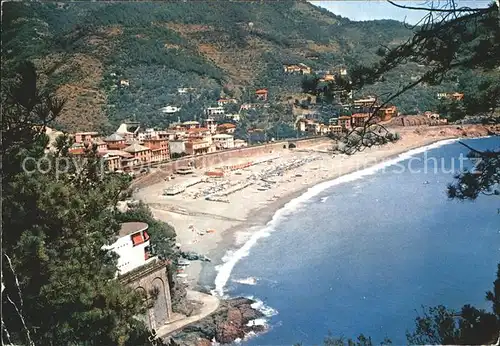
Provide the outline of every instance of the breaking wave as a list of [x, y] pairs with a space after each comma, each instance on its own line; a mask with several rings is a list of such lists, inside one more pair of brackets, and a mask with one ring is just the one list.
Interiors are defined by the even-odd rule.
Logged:
[[323, 191], [337, 185], [358, 180], [371, 175], [378, 171], [402, 161], [406, 160], [417, 154], [449, 144], [456, 142], [459, 139], [446, 139], [429, 145], [407, 151], [394, 158], [388, 160], [374, 165], [370, 167], [341, 176], [332, 180], [320, 183], [310, 188], [302, 195], [290, 201], [275, 213], [272, 219], [260, 230], [252, 234], [246, 243], [238, 249], [233, 251], [228, 251], [222, 259], [223, 263], [216, 267], [217, 273], [215, 280], [215, 288], [212, 293], [220, 296], [224, 296], [224, 289], [230, 277], [232, 271], [237, 262], [243, 258], [248, 256], [251, 248], [257, 243], [259, 239], [270, 236], [280, 222], [289, 215], [299, 210], [303, 203], [318, 195]]

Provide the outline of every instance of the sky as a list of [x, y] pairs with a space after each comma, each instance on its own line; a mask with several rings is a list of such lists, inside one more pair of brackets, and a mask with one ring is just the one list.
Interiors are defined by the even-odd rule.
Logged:
[[[348, 0], [338, 1], [334, 0], [326, 1], [309, 1], [314, 5], [322, 7], [337, 15], [348, 18], [352, 20], [359, 21], [381, 19], [392, 19], [405, 22], [411, 24], [416, 24], [428, 12], [403, 9], [396, 7], [384, 0]], [[491, 0], [457, 0], [458, 6], [475, 7], [487, 7], [491, 2]], [[403, 5], [421, 7], [427, 5], [425, 0], [414, 1], [394, 0], [395, 3]], [[445, 1], [434, 1], [434, 3], [443, 5]]]

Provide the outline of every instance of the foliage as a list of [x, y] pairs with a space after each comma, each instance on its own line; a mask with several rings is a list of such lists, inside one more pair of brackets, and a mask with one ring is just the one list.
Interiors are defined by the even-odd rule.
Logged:
[[[135, 119], [147, 126], [165, 126], [177, 120], [191, 120], [203, 116], [203, 109], [220, 97], [223, 86], [229, 85], [242, 102], [249, 100], [255, 88], [269, 87], [272, 102], [281, 102], [284, 96], [300, 89], [301, 77], [283, 74], [282, 64], [293, 62], [303, 62], [316, 69], [326, 70], [342, 63], [373, 61], [380, 44], [406, 39], [411, 31], [400, 23], [389, 21], [358, 23], [339, 17], [305, 2], [290, 1], [255, 3], [250, 2], [210, 3], [188, 1], [183, 3], [68, 3], [64, 4], [30, 3], [9, 3], [5, 4], [2, 38], [4, 46], [1, 56], [12, 63], [21, 59], [36, 60], [43, 68], [49, 84], [55, 91], [63, 85], [75, 85], [102, 91], [106, 97], [106, 104], [102, 112], [110, 122], [100, 130], [113, 131], [121, 121]], [[173, 117], [165, 116], [159, 109], [169, 104], [183, 108]], [[97, 71], [95, 86], [83, 85], [88, 69]], [[251, 57], [250, 78], [245, 77], [240, 67], [248, 64], [247, 57]], [[177, 88], [192, 87], [197, 89], [191, 94], [177, 94]], [[83, 57], [98, 66], [74, 66]], [[313, 47], [307, 50], [319, 60], [306, 59], [303, 54], [305, 45]], [[232, 52], [222, 65], [217, 52]], [[120, 78], [130, 81], [130, 87], [118, 87]], [[202, 50], [202, 46], [213, 50], [215, 56]], [[294, 119], [286, 122], [292, 127]], [[204, 30], [191, 30], [196, 26]]]
[[2, 82], [2, 98], [4, 125], [2, 129], [2, 149], [5, 154], [3, 164], [4, 172], [2, 202], [3, 255], [2, 268], [2, 307], [3, 311], [2, 336], [9, 342], [24, 344], [59, 345], [150, 345], [149, 333], [136, 316], [144, 312], [142, 297], [114, 279], [116, 271], [116, 255], [102, 249], [103, 245], [113, 243], [120, 225], [114, 207], [128, 185], [128, 179], [122, 175], [104, 174], [94, 148], [89, 148], [82, 161], [66, 156], [68, 144], [65, 138], [58, 139], [58, 151], [44, 156], [47, 139], [44, 133], [45, 124], [58, 116], [64, 103], [49, 93], [39, 89], [37, 74], [32, 64], [21, 64], [14, 74], [4, 73], [14, 78]]

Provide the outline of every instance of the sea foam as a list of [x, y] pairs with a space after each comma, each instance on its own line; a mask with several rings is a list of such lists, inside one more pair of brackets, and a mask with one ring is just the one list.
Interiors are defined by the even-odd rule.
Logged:
[[287, 216], [294, 213], [305, 202], [316, 196], [328, 188], [341, 184], [354, 181], [373, 174], [382, 169], [408, 159], [415, 155], [422, 153], [428, 150], [435, 149], [445, 145], [456, 142], [460, 139], [446, 139], [429, 145], [407, 151], [394, 158], [374, 165], [370, 167], [341, 176], [332, 180], [320, 183], [310, 188], [302, 195], [290, 201], [275, 213], [272, 219], [260, 230], [254, 233], [243, 246], [236, 250], [232, 251], [228, 251], [222, 259], [223, 263], [216, 267], [217, 273], [215, 280], [215, 288], [211, 293], [223, 297], [224, 295], [224, 289], [230, 277], [232, 271], [237, 262], [248, 255], [251, 248], [257, 243], [259, 239], [270, 236], [271, 232], [273, 232], [278, 224]]

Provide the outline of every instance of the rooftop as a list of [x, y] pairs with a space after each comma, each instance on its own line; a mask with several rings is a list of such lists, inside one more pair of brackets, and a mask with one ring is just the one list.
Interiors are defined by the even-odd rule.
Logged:
[[135, 143], [123, 149], [126, 152], [132, 153], [137, 152], [145, 151], [150, 149], [137, 143]]
[[121, 141], [125, 139], [119, 135], [115, 133], [105, 138], [104, 141]]
[[107, 150], [101, 152], [102, 155], [117, 156], [127, 158], [134, 157], [131, 154], [121, 150]]
[[209, 129], [207, 128], [192, 128], [194, 129], [190, 129], [189, 128], [188, 133], [192, 133], [201, 132], [209, 131]]
[[125, 222], [120, 225], [121, 227], [119, 232], [119, 236], [122, 237], [141, 231], [147, 230], [148, 226], [148, 224], [143, 222]]
[[75, 135], [97, 135], [100, 133], [96, 132], [76, 132]]
[[217, 126], [220, 126], [218, 127], [232, 128], [236, 128], [236, 125], [229, 123], [224, 123]]
[[366, 113], [355, 113], [357, 114], [353, 114], [352, 117], [355, 118], [365, 118], [370, 116], [370, 114]]
[[233, 138], [233, 136], [228, 134], [218, 134], [211, 137], [214, 139], [226, 139]]

